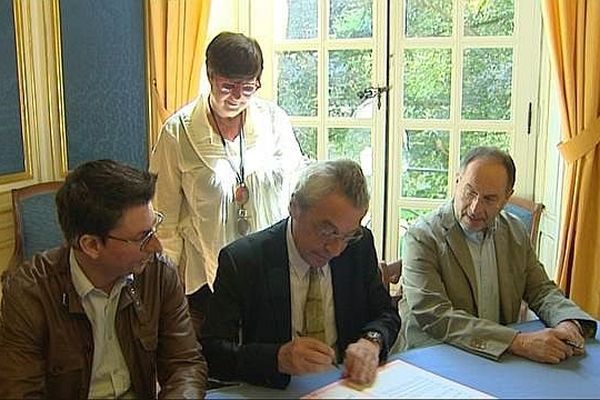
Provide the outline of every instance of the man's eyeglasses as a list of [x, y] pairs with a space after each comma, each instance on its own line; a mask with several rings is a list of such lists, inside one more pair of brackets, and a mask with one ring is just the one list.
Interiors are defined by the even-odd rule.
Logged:
[[133, 240], [116, 237], [117, 236], [107, 235], [107, 238], [135, 245], [139, 245], [139, 250], [143, 252], [148, 244], [155, 235], [159, 226], [164, 220], [164, 215], [158, 211], [154, 211], [155, 221], [151, 229], [147, 231], [141, 239], [137, 240]]
[[501, 198], [495, 195], [490, 195], [492, 196], [487, 195], [485, 196], [472, 189], [468, 184], [465, 184], [462, 189], [461, 194], [462, 200], [470, 204], [476, 199], [480, 200], [486, 208], [497, 208], [501, 202]]
[[238, 217], [236, 223], [237, 232], [242, 236], [247, 235], [250, 229], [250, 224], [248, 215], [248, 211], [244, 207], [247, 203], [249, 199], [249, 190], [247, 186], [244, 182], [242, 182], [235, 186], [234, 193], [234, 201], [238, 208]]
[[260, 81], [256, 80], [252, 81], [232, 81], [222, 77], [214, 76], [214, 78], [218, 91], [222, 94], [226, 95], [232, 92], [237, 89], [244, 97], [249, 97], [255, 93], [261, 86]]
[[362, 227], [357, 228], [356, 230], [346, 235], [343, 235], [337, 232], [336, 228], [326, 226], [322, 226], [317, 228], [317, 233], [322, 240], [328, 242], [337, 241], [341, 241], [348, 245], [357, 242], [363, 238], [363, 232]]

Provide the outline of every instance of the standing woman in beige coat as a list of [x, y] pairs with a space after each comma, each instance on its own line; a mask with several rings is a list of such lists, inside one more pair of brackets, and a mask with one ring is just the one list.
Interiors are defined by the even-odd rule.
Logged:
[[198, 290], [207, 284], [211, 286], [215, 277], [218, 253], [223, 246], [249, 233], [266, 227], [287, 216], [287, 204], [294, 174], [302, 164], [302, 155], [287, 114], [274, 103], [257, 98], [256, 93], [260, 87], [263, 64], [262, 51], [257, 41], [240, 33], [222, 32], [211, 41], [206, 50], [206, 63], [210, 92], [201, 94], [198, 98], [178, 111], [165, 122], [150, 161], [150, 170], [158, 174], [156, 195], [153, 201], [155, 207], [165, 213], [165, 220], [159, 234], [166, 253], [177, 265], [193, 308]]

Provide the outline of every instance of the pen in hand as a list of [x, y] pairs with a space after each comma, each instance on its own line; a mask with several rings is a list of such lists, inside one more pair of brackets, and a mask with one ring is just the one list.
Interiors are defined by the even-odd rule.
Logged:
[[[340, 366], [336, 363], [336, 360], [334, 356], [332, 359], [331, 365], [336, 368], [336, 369], [341, 370]], [[305, 337], [307, 336], [298, 331], [296, 331], [296, 336], [299, 337]]]

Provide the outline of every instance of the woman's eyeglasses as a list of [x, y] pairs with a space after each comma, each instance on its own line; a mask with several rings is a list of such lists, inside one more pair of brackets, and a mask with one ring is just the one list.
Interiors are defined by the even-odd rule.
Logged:
[[155, 221], [151, 229], [147, 231], [141, 239], [137, 240], [133, 240], [116, 237], [117, 236], [107, 235], [107, 238], [131, 244], [138, 245], [141, 252], [144, 252], [146, 247], [151, 240], [156, 234], [157, 230], [161, 224], [164, 220], [164, 215], [160, 212], [154, 210]]
[[249, 199], [249, 190], [245, 182], [241, 182], [234, 188], [234, 201], [238, 208], [238, 217], [236, 223], [237, 232], [242, 236], [247, 235], [250, 229], [250, 224], [248, 215], [248, 211], [244, 207], [247, 203]]
[[249, 97], [255, 93], [261, 86], [260, 81], [256, 80], [252, 81], [232, 81], [218, 76], [214, 76], [214, 80], [218, 90], [221, 94], [226, 95], [231, 93], [237, 89], [244, 97]]

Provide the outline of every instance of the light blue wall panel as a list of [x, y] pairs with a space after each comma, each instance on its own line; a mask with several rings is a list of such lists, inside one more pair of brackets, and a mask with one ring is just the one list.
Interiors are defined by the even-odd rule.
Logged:
[[13, 15], [13, 2], [9, 0], [0, 0], [0, 175], [6, 175], [25, 171], [25, 167], [20, 105], [15, 40], [15, 29]]
[[148, 111], [145, 78], [146, 70], [144, 28], [144, 5], [142, 0], [60, 0], [60, 13], [66, 133], [69, 170], [90, 159], [111, 158], [141, 168], [147, 168], [148, 140]]

